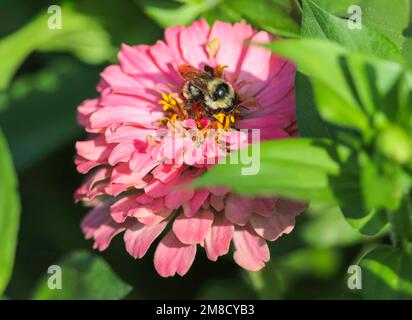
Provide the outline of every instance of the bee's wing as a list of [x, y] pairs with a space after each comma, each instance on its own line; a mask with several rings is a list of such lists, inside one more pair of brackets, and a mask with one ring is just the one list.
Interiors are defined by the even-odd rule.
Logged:
[[178, 70], [182, 77], [187, 81], [195, 80], [197, 79], [205, 81], [209, 79], [210, 75], [209, 74], [194, 67], [187, 65], [178, 65]]

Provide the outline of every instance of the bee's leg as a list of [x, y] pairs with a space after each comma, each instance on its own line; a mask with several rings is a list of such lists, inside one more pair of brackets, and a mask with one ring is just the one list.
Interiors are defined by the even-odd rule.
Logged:
[[194, 115], [193, 111], [191, 107], [196, 101], [191, 100], [187, 100], [184, 105], [184, 108], [193, 119]]
[[229, 114], [233, 111], [236, 106], [237, 105], [233, 104], [231, 105], [223, 111], [226, 112], [224, 113]]
[[189, 116], [193, 118], [194, 116], [194, 114], [193, 109], [192, 109], [190, 104], [186, 104], [188, 105], [185, 105], [185, 109], [186, 109], [189, 115]]
[[208, 108], [208, 107], [205, 106], [204, 110], [207, 117], [211, 120], [216, 120], [216, 119], [213, 115]]

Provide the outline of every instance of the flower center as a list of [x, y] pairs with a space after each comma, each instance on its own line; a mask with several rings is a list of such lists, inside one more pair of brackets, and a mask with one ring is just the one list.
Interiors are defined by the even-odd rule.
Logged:
[[[236, 105], [226, 110], [224, 109], [211, 110], [206, 107], [205, 102], [203, 98], [192, 100], [187, 99], [183, 93], [184, 87], [187, 83], [187, 82], [180, 88], [176, 88], [176, 90], [169, 93], [162, 93], [162, 98], [158, 101], [163, 107], [165, 116], [162, 120], [162, 124], [168, 125], [169, 124], [173, 125], [177, 120], [182, 122], [188, 120], [200, 130], [205, 132], [209, 129], [218, 129], [226, 131], [229, 131], [240, 117], [240, 111], [237, 107], [240, 101], [236, 101]], [[212, 78], [222, 79], [223, 73], [225, 66], [218, 65], [210, 71], [214, 73]], [[211, 85], [206, 84], [205, 82], [203, 90], [210, 90]], [[237, 97], [239, 96], [235, 93]]]

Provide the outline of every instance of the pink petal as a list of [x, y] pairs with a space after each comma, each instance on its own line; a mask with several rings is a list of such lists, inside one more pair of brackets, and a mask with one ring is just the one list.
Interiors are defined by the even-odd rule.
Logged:
[[127, 229], [124, 234], [124, 240], [126, 245], [126, 249], [130, 255], [131, 255], [135, 258], [142, 258], [146, 253], [150, 246], [153, 242], [163, 231], [167, 225], [168, 221], [165, 220], [160, 223], [156, 225], [152, 226], [147, 226], [139, 222], [136, 222]]
[[299, 214], [305, 210], [308, 206], [307, 203], [305, 203], [284, 199], [280, 199], [277, 201], [276, 208], [277, 212], [280, 212], [284, 214], [295, 216]]
[[113, 149], [108, 159], [109, 164], [113, 166], [120, 162], [128, 162], [130, 159], [132, 154], [135, 150], [135, 147], [133, 143], [118, 143]]
[[225, 208], [225, 204], [222, 196], [211, 195], [210, 200], [210, 204], [215, 210], [219, 212], [223, 210]]
[[270, 256], [269, 249], [265, 240], [259, 236], [248, 226], [246, 227], [240, 227], [235, 229], [233, 238], [235, 249], [233, 256], [236, 263], [245, 269], [251, 271], [257, 271], [264, 267], [265, 263], [269, 260]]
[[182, 85], [183, 80], [180, 76], [177, 70], [177, 65], [181, 64], [181, 57], [174, 52], [171, 48], [167, 46], [165, 42], [161, 41], [157, 41], [156, 44], [150, 47], [150, 53], [156, 62], [157, 65], [162, 71], [167, 78], [169, 82], [177, 87]]
[[205, 190], [198, 190], [200, 191], [196, 191], [192, 199], [187, 202], [183, 204], [184, 213], [187, 217], [191, 217], [195, 215], [202, 206], [208, 197], [209, 195], [209, 191]]
[[226, 218], [235, 224], [240, 225], [245, 225], [248, 221], [250, 215], [251, 215], [253, 207], [253, 199], [248, 197], [240, 196], [234, 194], [230, 194], [226, 200], [225, 213]]
[[241, 65], [239, 76], [237, 80], [239, 84], [243, 81], [251, 81], [254, 88], [254, 92], [258, 91], [263, 85], [267, 84], [268, 79], [270, 75], [272, 66], [270, 63], [272, 54], [270, 50], [255, 44], [261, 44], [270, 42], [273, 38], [272, 36], [265, 32], [261, 31], [254, 35], [251, 39], [252, 45], [249, 45], [248, 49], [245, 55]]
[[272, 216], [275, 212], [276, 208], [275, 210], [276, 203], [278, 199], [276, 198], [258, 198], [254, 200], [253, 212], [263, 216], [268, 217]]
[[132, 107], [122, 106], [116, 107], [106, 107], [102, 108], [95, 112], [91, 115], [90, 120], [92, 128], [97, 128], [106, 127], [112, 124], [123, 123], [132, 123], [139, 124], [152, 123], [155, 121], [160, 120], [163, 116], [163, 112], [151, 112]]
[[251, 38], [256, 33], [251, 26], [242, 22], [233, 24], [217, 21], [213, 25], [209, 37], [209, 41], [216, 39], [220, 39], [220, 45], [216, 56], [216, 60], [219, 64], [229, 66], [224, 70], [231, 74], [234, 78], [238, 73], [240, 65], [239, 61], [240, 61], [246, 52], [247, 48], [245, 41]]
[[168, 46], [176, 56], [178, 60], [178, 64], [183, 63], [183, 59], [179, 41], [180, 35], [180, 34], [184, 28], [185, 27], [179, 26], [173, 26], [175, 27], [170, 27], [165, 29], [165, 40]]
[[110, 126], [105, 132], [106, 141], [109, 143], [131, 143], [137, 141], [142, 143], [146, 144], [147, 138], [149, 135], [153, 135], [156, 131], [152, 129], [140, 128], [128, 125], [122, 125], [115, 128]]
[[84, 198], [89, 198], [89, 201], [102, 191], [101, 188], [103, 186], [107, 183], [107, 179], [109, 178], [112, 171], [110, 167], [101, 167], [96, 169], [93, 173], [88, 176], [85, 181], [81, 186], [81, 187], [76, 190], [75, 194], [75, 198], [76, 202]]
[[80, 141], [76, 142], [76, 150], [78, 155], [88, 160], [95, 161], [103, 161], [107, 159], [112, 151], [113, 146], [106, 143], [104, 136], [98, 136], [96, 138], [84, 141]]
[[125, 221], [131, 210], [135, 209], [140, 206], [137, 202], [136, 199], [137, 195], [132, 195], [134, 196], [130, 196], [124, 197], [118, 200], [111, 205], [110, 210], [111, 216], [116, 222], [121, 223]]
[[167, 85], [170, 81], [167, 75], [161, 71], [156, 63], [153, 59], [150, 54], [150, 50], [151, 46], [145, 45], [129, 46], [122, 43], [121, 50], [118, 55], [118, 58], [123, 71], [127, 73], [135, 76], [141, 84], [147, 88], [153, 88], [158, 85], [161, 84]]
[[173, 189], [166, 195], [165, 200], [165, 207], [172, 209], [176, 209], [183, 205], [185, 202], [191, 200], [194, 195], [194, 190], [189, 185], [193, 180], [199, 173], [200, 171], [197, 172], [193, 171], [185, 171], [181, 176], [177, 185], [175, 185]]
[[181, 172], [182, 167], [180, 167], [175, 165], [161, 164], [152, 171], [153, 176], [157, 179], [164, 183], [168, 183], [179, 176]]
[[250, 219], [251, 224], [256, 233], [260, 236], [267, 240], [274, 241], [284, 233], [288, 234], [292, 231], [294, 226], [295, 220], [294, 216], [282, 214], [278, 212], [270, 217], [265, 217], [258, 215], [253, 215]]
[[130, 161], [129, 162], [129, 166], [131, 170], [139, 174], [142, 178], [147, 174], [155, 167], [158, 165], [158, 162], [154, 161], [150, 152], [139, 152], [137, 149], [133, 154]]
[[[174, 184], [172, 182], [168, 183], [163, 183], [157, 179], [153, 179], [148, 185], [144, 187], [145, 193], [150, 196], [154, 198], [159, 197], [163, 197], [170, 193], [173, 188], [174, 188]], [[176, 181], [178, 178], [177, 176]]]
[[106, 67], [100, 75], [102, 79], [106, 82], [107, 85], [114, 87], [135, 87], [135, 86], [139, 87], [139, 83], [134, 79], [126, 74], [122, 71], [119, 65], [112, 65], [107, 67]]
[[216, 261], [219, 256], [225, 255], [229, 251], [230, 243], [232, 239], [234, 231], [234, 227], [232, 223], [228, 220], [221, 214], [215, 215], [213, 223], [204, 241], [204, 245], [208, 258], [213, 261]]
[[106, 204], [101, 204], [89, 212], [83, 220], [81, 226], [86, 238], [88, 239], [93, 238], [94, 242], [93, 248], [102, 251], [106, 249], [109, 245], [111, 241], [116, 235], [125, 230], [125, 226], [117, 223], [111, 218], [109, 210], [109, 206]]
[[166, 219], [172, 214], [173, 210], [171, 209], [162, 209], [161, 211], [155, 212], [151, 210], [143, 210], [138, 212], [134, 215], [138, 220], [140, 222], [148, 226], [152, 226], [158, 224], [162, 221]]
[[176, 219], [173, 224], [173, 230], [178, 239], [183, 243], [188, 244], [194, 244], [201, 243], [205, 238], [208, 233], [211, 226], [213, 222], [213, 213], [209, 210], [200, 210], [198, 214], [192, 217], [187, 217], [183, 214], [180, 214]]
[[154, 259], [154, 264], [155, 268], [159, 274], [163, 277], [168, 277], [173, 276], [177, 273], [181, 276], [185, 275], [190, 268], [194, 260], [196, 253], [196, 245], [186, 245], [180, 242], [171, 230], [160, 242], [155, 252]]
[[90, 128], [90, 123], [89, 119], [91, 114], [98, 110], [100, 107], [98, 104], [98, 99], [89, 99], [91, 100], [86, 100], [82, 102], [82, 103], [77, 109], [77, 122], [84, 127], [89, 128]]
[[210, 29], [209, 25], [207, 23], [204, 19], [202, 19], [195, 22], [191, 25], [185, 28], [181, 29], [180, 34], [180, 49], [185, 60], [191, 65], [195, 67], [200, 68], [202, 63], [204, 63], [208, 58], [205, 48], [205, 46]]
[[229, 191], [229, 189], [224, 187], [208, 187], [208, 190], [214, 195], [218, 196], [222, 196], [226, 195]]
[[116, 196], [130, 187], [135, 187], [133, 188], [139, 189], [144, 188], [148, 183], [142, 180], [143, 177], [141, 173], [133, 172], [130, 169], [128, 163], [122, 163], [117, 165], [113, 169], [113, 171], [111, 179], [105, 191], [111, 195]]

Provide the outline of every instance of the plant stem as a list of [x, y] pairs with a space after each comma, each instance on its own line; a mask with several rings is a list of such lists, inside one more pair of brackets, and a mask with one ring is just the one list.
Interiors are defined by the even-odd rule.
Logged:
[[393, 245], [402, 249], [412, 254], [412, 206], [410, 197], [409, 193], [403, 197], [400, 207], [396, 211], [392, 213], [388, 213], [388, 216], [391, 227], [391, 238]]

